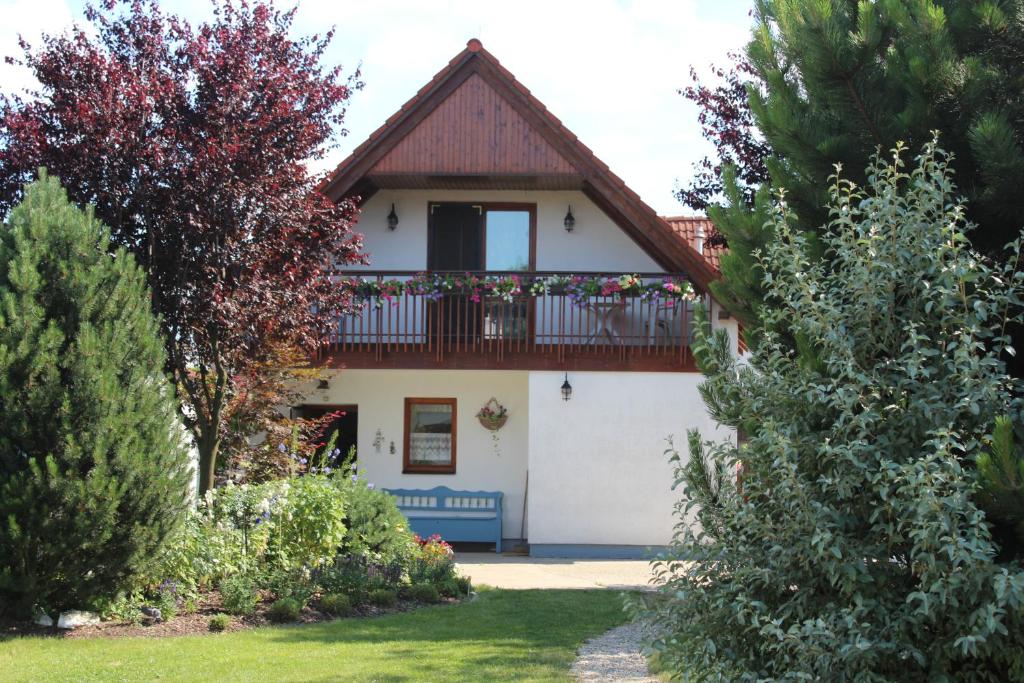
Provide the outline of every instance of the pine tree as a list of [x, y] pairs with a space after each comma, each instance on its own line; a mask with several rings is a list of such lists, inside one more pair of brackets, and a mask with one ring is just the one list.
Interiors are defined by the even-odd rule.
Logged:
[[[777, 305], [761, 311], [767, 332], [747, 363], [733, 359], [725, 333], [712, 335], [707, 319], [701, 321], [694, 350], [706, 379], [699, 389], [711, 415], [719, 423], [747, 431], [746, 443], [704, 443], [692, 433], [689, 462], [676, 470], [685, 491], [676, 541], [660, 571], [666, 586], [650, 609], [662, 662], [679, 675], [697, 680], [922, 681], [1024, 681], [1024, 573], [1018, 563], [999, 563], [991, 522], [973, 493], [985, 467], [972, 466], [987, 451], [997, 415], [1021, 423], [1023, 383], [1008, 374], [1001, 356], [1009, 342], [1003, 321], [1022, 317], [1024, 273], [987, 260], [971, 249], [947, 157], [930, 144], [914, 169], [905, 169], [901, 153], [871, 164], [866, 189], [838, 179], [830, 186], [830, 221], [817, 230], [830, 261], [807, 259], [804, 233], [792, 227], [793, 216], [782, 203], [770, 215], [776, 237], [762, 260], [768, 291]], [[796, 345], [772, 332], [783, 319]], [[1006, 452], [1008, 434], [996, 430], [997, 451]]]
[[[785, 189], [796, 230], [813, 231], [827, 220], [827, 179], [838, 162], [849, 178], [861, 184], [871, 156], [902, 141], [915, 150], [939, 132], [942, 146], [955, 155], [956, 181], [967, 202], [970, 219], [979, 226], [972, 237], [976, 248], [992, 254], [1016, 237], [1024, 218], [1024, 79], [1024, 0], [881, 0], [877, 2], [757, 0], [757, 22], [746, 54], [753, 69], [749, 100], [756, 126], [771, 150], [766, 162], [773, 190]], [[747, 313], [764, 305], [763, 283], [751, 277], [747, 266], [755, 250], [764, 249], [773, 237], [772, 232], [751, 227], [759, 212], [734, 192], [728, 207], [715, 213], [716, 225], [730, 245], [731, 254], [723, 259], [723, 279], [716, 292], [720, 299], [746, 301], [736, 312], [752, 327], [758, 322]]]
[[187, 505], [189, 467], [172, 388], [163, 374], [164, 350], [158, 322], [152, 313], [143, 272], [122, 248], [111, 254], [108, 231], [91, 214], [72, 205], [58, 182], [43, 173], [39, 180], [27, 186], [23, 201], [12, 210], [7, 226], [0, 231], [0, 605], [24, 613], [35, 604], [51, 613], [64, 608], [82, 608], [123, 588], [143, 566], [180, 519]]

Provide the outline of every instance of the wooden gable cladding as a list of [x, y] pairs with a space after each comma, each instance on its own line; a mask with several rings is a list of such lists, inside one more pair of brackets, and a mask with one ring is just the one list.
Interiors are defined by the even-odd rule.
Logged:
[[554, 147], [478, 74], [473, 73], [369, 170], [370, 177], [380, 174], [427, 174], [432, 175], [457, 174], [476, 174], [510, 176], [521, 174], [576, 176], [576, 169]]
[[[379, 189], [467, 189], [580, 190], [667, 272], [684, 272], [698, 289], [707, 292], [707, 285], [720, 276], [713, 266], [599, 159], [474, 38], [468, 45], [334, 170], [318, 189], [334, 201], [353, 196], [364, 202]], [[495, 170], [492, 164], [526, 169], [533, 162], [542, 166], [525, 172]], [[498, 145], [514, 145], [507, 157], [497, 152]], [[543, 171], [544, 163], [569, 171]], [[480, 105], [486, 100], [492, 103], [490, 111]], [[418, 170], [391, 170], [409, 165]], [[478, 131], [472, 137], [461, 126]], [[447, 101], [458, 93], [459, 104]], [[496, 122], [500, 114], [508, 129]], [[471, 81], [480, 85], [461, 88]]]

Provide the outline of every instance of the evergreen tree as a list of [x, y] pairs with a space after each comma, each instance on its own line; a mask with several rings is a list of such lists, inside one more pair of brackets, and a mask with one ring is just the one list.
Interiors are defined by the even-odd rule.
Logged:
[[63, 608], [82, 608], [121, 589], [139, 571], [178, 522], [187, 506], [189, 467], [172, 387], [163, 374], [164, 353], [158, 320], [152, 314], [143, 272], [122, 248], [111, 253], [108, 232], [91, 214], [72, 205], [57, 181], [44, 175], [28, 187], [0, 234], [0, 607], [24, 613], [35, 604], [52, 613]]
[[[659, 571], [665, 582], [662, 598], [650, 604], [663, 662], [677, 673], [700, 680], [957, 681], [1024, 681], [1024, 575], [1018, 563], [999, 564], [990, 520], [973, 495], [990, 442], [1010, 439], [995, 417], [1021, 422], [1021, 382], [1008, 374], [1001, 357], [1010, 341], [1003, 324], [1021, 316], [1024, 274], [985, 259], [969, 247], [964, 205], [958, 204], [947, 157], [930, 145], [908, 173], [898, 150], [890, 162], [879, 159], [868, 169], [868, 189], [837, 179], [830, 188], [830, 221], [817, 230], [830, 261], [808, 259], [805, 238], [784, 203], [771, 214], [775, 238], [762, 262], [767, 292], [778, 305], [761, 310], [766, 335], [747, 363], [735, 361], [724, 333], [714, 335], [702, 319], [694, 350], [706, 379], [700, 391], [715, 421], [748, 432], [746, 444], [704, 443], [692, 432], [689, 462], [676, 473], [686, 492], [675, 544]], [[784, 343], [774, 331], [783, 319], [797, 344]]]
[[[757, 22], [746, 54], [754, 72], [750, 74], [749, 101], [757, 128], [772, 151], [766, 161], [772, 188], [785, 190], [794, 228], [809, 232], [826, 222], [827, 180], [837, 162], [859, 184], [872, 155], [903, 141], [916, 150], [938, 131], [943, 147], [955, 155], [958, 186], [966, 198], [970, 219], [978, 225], [972, 241], [983, 252], [994, 253], [1016, 237], [1024, 218], [1024, 68], [1024, 0], [880, 0], [876, 2], [757, 0]], [[763, 305], [763, 285], [747, 266], [755, 250], [764, 249], [774, 236], [754, 221], [761, 218], [741, 193], [728, 195], [729, 208], [711, 214], [730, 246], [730, 255], [723, 258], [724, 279], [713, 291], [722, 301], [746, 301], [736, 311], [751, 327], [758, 322], [748, 314]]]

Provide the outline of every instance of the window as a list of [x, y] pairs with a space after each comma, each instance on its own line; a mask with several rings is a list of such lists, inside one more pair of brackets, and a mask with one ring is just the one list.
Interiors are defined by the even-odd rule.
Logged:
[[433, 271], [527, 271], [535, 268], [536, 230], [536, 205], [521, 203], [483, 203], [477, 204], [450, 202], [428, 202], [427, 269]]
[[531, 267], [531, 211], [525, 210], [497, 209], [486, 208], [485, 239], [486, 270], [495, 271], [527, 271]]
[[405, 398], [405, 437], [403, 461], [403, 473], [431, 473], [454, 474], [456, 463], [456, 398]]

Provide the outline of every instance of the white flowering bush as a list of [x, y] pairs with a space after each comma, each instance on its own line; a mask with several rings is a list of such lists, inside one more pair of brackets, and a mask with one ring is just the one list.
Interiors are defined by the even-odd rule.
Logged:
[[713, 418], [747, 433], [746, 444], [706, 443], [691, 432], [689, 461], [677, 467], [677, 483], [685, 489], [674, 546], [655, 569], [663, 587], [659, 597], [633, 606], [654, 623], [659, 661], [678, 677], [724, 681], [1024, 681], [1024, 576], [1018, 563], [998, 563], [991, 519], [979, 505], [977, 460], [1001, 415], [1021, 424], [1021, 384], [1008, 374], [1003, 360], [1013, 352], [1005, 326], [1020, 323], [1022, 275], [1014, 270], [1021, 246], [1015, 243], [1006, 269], [992, 264], [969, 248], [963, 206], [957, 202], [946, 157], [932, 143], [908, 172], [900, 150], [869, 168], [867, 189], [836, 178], [831, 190], [831, 221], [819, 234], [829, 261], [809, 260], [806, 238], [789, 230], [784, 202], [774, 215], [776, 242], [762, 258], [771, 304], [764, 313], [768, 334], [745, 366], [735, 362], [723, 335], [713, 336], [703, 320], [694, 350], [707, 377], [700, 390]]

